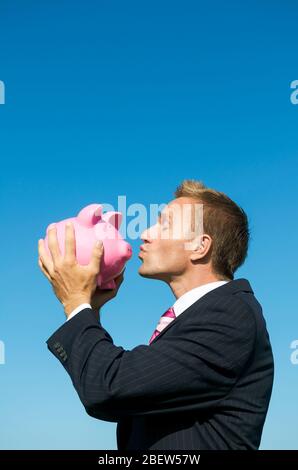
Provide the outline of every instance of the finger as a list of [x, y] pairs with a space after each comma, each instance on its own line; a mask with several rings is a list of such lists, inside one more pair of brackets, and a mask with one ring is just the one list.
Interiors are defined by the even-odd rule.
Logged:
[[51, 277], [51, 274], [48, 270], [44, 263], [44, 261], [42, 257], [39, 257], [39, 261], [41, 264], [44, 270], [44, 272], [45, 270], [47, 274]]
[[45, 248], [44, 241], [43, 239], [39, 239], [38, 242], [38, 249], [39, 257], [42, 258], [43, 265], [44, 265], [49, 273], [51, 273], [53, 270], [53, 264], [52, 260], [48, 254], [47, 253]]
[[56, 263], [61, 257], [60, 249], [58, 243], [57, 236], [57, 232], [56, 225], [48, 230], [48, 246], [54, 263]]
[[73, 224], [71, 222], [67, 222], [65, 228], [65, 260], [66, 260], [70, 262], [75, 262], [76, 258], [76, 247], [75, 232]]
[[114, 280], [116, 284], [116, 288], [119, 288], [122, 283], [124, 279], [124, 276], [122, 272], [118, 277]]
[[114, 280], [115, 282], [123, 280], [124, 276], [124, 271], [120, 273]]
[[98, 240], [95, 245], [94, 245], [90, 262], [88, 266], [98, 274], [100, 272], [100, 268], [101, 258], [102, 258], [104, 249], [103, 248], [103, 242], [100, 240]]
[[46, 270], [42, 262], [41, 258], [39, 258], [38, 261], [39, 266], [44, 275], [46, 276], [49, 281], [51, 281], [51, 278], [49, 274]]
[[47, 275], [51, 277], [51, 275], [44, 263], [44, 261], [42, 257], [40, 256], [39, 255], [38, 262], [39, 266], [40, 266], [43, 272], [44, 270], [47, 274]]
[[115, 280], [118, 279], [123, 279], [124, 278], [124, 274], [126, 269], [126, 267], [124, 267], [120, 274], [115, 278]]
[[114, 290], [118, 290], [124, 279], [124, 270], [123, 272], [119, 274], [115, 279], [114, 277], [115, 286]]

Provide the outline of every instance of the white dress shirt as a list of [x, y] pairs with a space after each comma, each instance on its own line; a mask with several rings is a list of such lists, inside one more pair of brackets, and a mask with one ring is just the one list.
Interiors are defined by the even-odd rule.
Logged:
[[[188, 291], [176, 300], [177, 301], [173, 304], [173, 308], [176, 316], [177, 317], [182, 313], [189, 307], [198, 300], [206, 294], [214, 289], [221, 286], [225, 284], [230, 281], [214, 281], [194, 288]], [[68, 321], [81, 311], [87, 308], [91, 308], [91, 304], [85, 303], [80, 305], [74, 310], [70, 314], [67, 319]]]
[[177, 317], [198, 300], [206, 294], [211, 291], [225, 284], [230, 281], [214, 281], [194, 288], [188, 291], [176, 300], [177, 301], [173, 304], [173, 308], [176, 316]]
[[67, 319], [67, 321], [71, 319], [73, 317], [78, 313], [83, 310], [87, 308], [92, 308], [90, 304], [86, 303], [82, 303], [84, 304], [80, 304], [76, 309], [71, 312]]

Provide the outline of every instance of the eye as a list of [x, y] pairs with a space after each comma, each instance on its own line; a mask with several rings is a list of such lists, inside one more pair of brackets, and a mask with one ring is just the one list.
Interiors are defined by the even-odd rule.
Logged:
[[164, 215], [162, 215], [161, 218], [161, 223], [162, 227], [167, 227], [168, 225], [168, 220], [166, 216]]

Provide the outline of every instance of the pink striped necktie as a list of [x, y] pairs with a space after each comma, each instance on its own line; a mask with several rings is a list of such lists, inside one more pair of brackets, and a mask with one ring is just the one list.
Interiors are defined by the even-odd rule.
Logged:
[[157, 337], [162, 330], [176, 318], [176, 316], [173, 307], [170, 307], [161, 317], [157, 326], [149, 341], [149, 345], [153, 341], [155, 337]]

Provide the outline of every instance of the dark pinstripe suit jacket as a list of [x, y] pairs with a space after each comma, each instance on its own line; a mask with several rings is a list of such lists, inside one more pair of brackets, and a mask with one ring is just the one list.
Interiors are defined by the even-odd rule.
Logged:
[[60, 327], [47, 342], [49, 348], [60, 361], [70, 376], [74, 386], [88, 414], [101, 420], [117, 422], [117, 441], [119, 450], [178, 449], [182, 450], [227, 449], [258, 449], [271, 394], [273, 379], [273, 360], [270, 342], [261, 308], [247, 280], [239, 278], [211, 291], [198, 300], [166, 327], [150, 345], [140, 345], [130, 350], [114, 345], [110, 335], [95, 318], [92, 309], [85, 309]]

